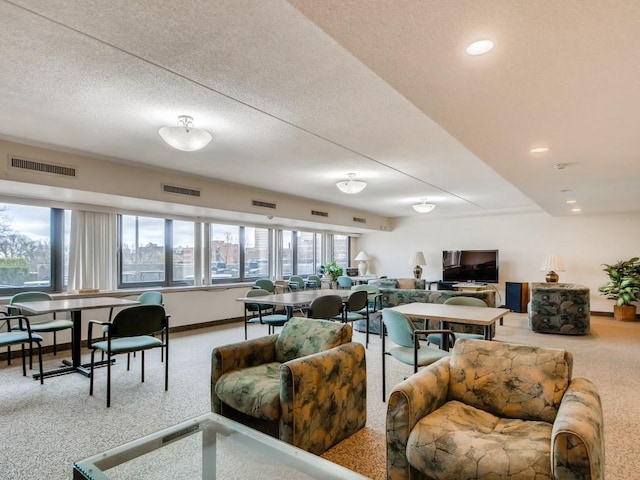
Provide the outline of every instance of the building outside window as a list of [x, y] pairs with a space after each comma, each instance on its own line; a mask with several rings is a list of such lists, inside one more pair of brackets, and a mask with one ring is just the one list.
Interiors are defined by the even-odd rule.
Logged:
[[244, 231], [244, 266], [243, 279], [249, 279], [267, 277], [269, 276], [269, 229], [263, 228], [243, 227]]
[[121, 281], [122, 285], [143, 283], [162, 284], [165, 280], [165, 220], [160, 218], [134, 216], [128, 215], [122, 215], [120, 232], [121, 236]]
[[172, 278], [172, 282], [193, 284], [194, 275], [195, 253], [195, 243], [194, 222], [173, 220], [172, 222], [172, 261], [173, 267]]
[[211, 241], [210, 248], [211, 270], [211, 279], [213, 283], [219, 283], [233, 279], [240, 279], [240, 226], [217, 224], [211, 224]]

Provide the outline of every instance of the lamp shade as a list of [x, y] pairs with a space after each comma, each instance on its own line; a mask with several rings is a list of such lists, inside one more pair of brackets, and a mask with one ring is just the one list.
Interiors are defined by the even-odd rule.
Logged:
[[541, 271], [547, 271], [545, 272], [554, 271], [565, 271], [565, 267], [562, 259], [559, 255], [555, 254], [551, 254], [546, 256], [540, 268]]
[[354, 260], [357, 261], [367, 261], [371, 259], [365, 251], [360, 251]]
[[176, 149], [184, 151], [195, 151], [200, 149], [207, 145], [212, 140], [212, 136], [207, 130], [198, 129], [193, 127], [193, 118], [186, 115], [178, 116], [178, 126], [166, 126], [159, 129], [159, 134], [166, 143]]
[[422, 251], [418, 251], [414, 253], [413, 261], [413, 265], [426, 265], [427, 263], [424, 255]]
[[366, 188], [367, 184], [366, 182], [355, 179], [355, 173], [348, 173], [348, 180], [340, 181], [336, 183], [337, 188], [344, 193], [351, 194], [355, 194], [359, 193]]

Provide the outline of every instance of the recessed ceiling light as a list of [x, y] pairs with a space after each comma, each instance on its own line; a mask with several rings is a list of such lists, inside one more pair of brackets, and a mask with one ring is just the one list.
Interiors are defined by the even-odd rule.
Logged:
[[530, 149], [530, 152], [533, 153], [543, 153], [548, 151], [549, 149], [549, 147], [543, 146], [539, 147], [535, 147]]
[[569, 204], [575, 204], [576, 202], [576, 200], [566, 200], [566, 203]]
[[581, 208], [574, 208], [570, 211], [575, 212], [580, 212], [581, 210]]
[[494, 48], [494, 43], [490, 40], [482, 40], [471, 43], [466, 49], [466, 53], [473, 56], [482, 55], [490, 51]]

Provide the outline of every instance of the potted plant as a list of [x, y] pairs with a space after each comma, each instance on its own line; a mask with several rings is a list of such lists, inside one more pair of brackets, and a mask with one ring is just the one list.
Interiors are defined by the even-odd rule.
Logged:
[[344, 271], [342, 267], [338, 266], [335, 260], [329, 262], [324, 265], [324, 275], [331, 278], [332, 282], [336, 282], [338, 277], [343, 275]]
[[616, 301], [614, 308], [614, 319], [622, 321], [631, 321], [635, 320], [637, 307], [631, 303], [636, 302], [640, 300], [640, 257], [635, 257], [625, 261], [619, 261], [613, 265], [603, 264], [603, 270], [609, 275], [609, 282], [599, 288], [599, 292], [608, 298]]

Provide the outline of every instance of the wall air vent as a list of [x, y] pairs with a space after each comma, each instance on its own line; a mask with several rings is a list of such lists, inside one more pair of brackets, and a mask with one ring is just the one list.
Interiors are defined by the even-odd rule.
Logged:
[[10, 167], [13, 168], [33, 171], [42, 173], [72, 177], [77, 177], [77, 169], [74, 167], [54, 164], [10, 156]]
[[329, 217], [329, 216], [328, 212], [324, 212], [315, 210], [311, 210], [311, 215], [325, 217]]
[[353, 217], [353, 222], [366, 224], [366, 220], [365, 218]]
[[256, 200], [252, 200], [252, 205], [254, 206], [272, 209], [276, 209], [276, 203], [266, 202]]
[[162, 188], [163, 192], [172, 194], [183, 195], [194, 197], [200, 197], [201, 195], [200, 190], [184, 187], [172, 185], [164, 184], [163, 183]]

